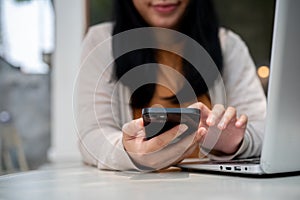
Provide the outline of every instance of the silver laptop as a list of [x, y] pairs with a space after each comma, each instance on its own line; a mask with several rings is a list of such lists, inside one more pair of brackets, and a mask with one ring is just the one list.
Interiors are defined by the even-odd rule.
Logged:
[[235, 160], [225, 162], [185, 160], [178, 166], [185, 169], [202, 170], [209, 170], [214, 171], [257, 175], [270, 174], [278, 174], [292, 172], [300, 172], [300, 21], [300, 0], [276, 0], [275, 20], [274, 24], [270, 80], [268, 94], [268, 104], [266, 128], [261, 157], [255, 160], [247, 159], [240, 162]]

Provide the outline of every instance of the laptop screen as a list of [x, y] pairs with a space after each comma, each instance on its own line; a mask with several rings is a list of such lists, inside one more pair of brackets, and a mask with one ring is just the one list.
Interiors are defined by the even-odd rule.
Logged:
[[264, 171], [271, 173], [277, 172], [300, 171], [300, 122], [300, 63], [299, 59], [300, 45], [300, 0], [277, 0], [276, 5], [275, 19], [273, 35], [272, 52], [270, 81], [268, 95], [268, 105], [266, 131], [262, 153], [262, 166]]

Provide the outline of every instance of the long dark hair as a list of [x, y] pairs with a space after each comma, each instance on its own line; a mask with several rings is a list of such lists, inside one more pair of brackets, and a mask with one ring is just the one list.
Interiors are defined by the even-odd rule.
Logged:
[[[213, 4], [211, 0], [190, 0], [188, 7], [182, 20], [180, 29], [178, 31], [190, 37], [199, 43], [209, 54], [217, 66], [219, 71], [221, 72], [223, 67], [223, 63], [219, 37], [218, 38], [219, 26], [218, 21], [214, 9]], [[141, 49], [130, 52], [116, 58], [117, 52], [121, 45], [125, 45], [118, 41], [113, 39], [113, 54], [115, 59], [114, 72], [114, 78], [118, 80], [130, 70], [143, 64], [145, 67], [144, 73], [140, 73], [137, 78], [145, 80], [151, 76], [155, 77], [157, 76], [154, 70], [147, 70], [147, 63], [158, 63], [155, 59], [155, 49]], [[113, 35], [132, 29], [149, 26], [134, 7], [132, 0], [114, 0], [114, 20]], [[145, 84], [133, 92], [135, 86], [129, 81], [123, 81], [123, 84], [128, 86], [132, 90], [131, 105], [134, 108], [142, 108], [148, 105], [155, 91], [155, 84]], [[206, 84], [196, 68], [183, 59], [183, 74], [188, 81], [197, 96], [199, 96], [208, 92], [208, 88], [212, 86], [212, 84]], [[176, 94], [175, 96], [169, 98], [175, 102], [177, 102]], [[189, 98], [190, 97], [186, 97], [188, 102]], [[185, 88], [184, 86], [181, 91]]]

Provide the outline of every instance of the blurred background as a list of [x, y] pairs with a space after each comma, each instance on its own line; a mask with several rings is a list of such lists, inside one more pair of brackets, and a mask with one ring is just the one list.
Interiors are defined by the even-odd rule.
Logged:
[[[80, 45], [88, 27], [111, 19], [112, 0], [0, 0], [0, 151], [0, 174], [4, 174], [35, 169], [42, 167], [49, 163], [79, 161], [80, 157], [77, 147], [76, 127], [73, 120], [72, 101], [73, 87], [80, 60]], [[268, 82], [275, 0], [213, 0], [215, 4], [221, 25], [232, 30], [240, 35], [248, 46], [257, 67], [257, 72], [267, 95]]]

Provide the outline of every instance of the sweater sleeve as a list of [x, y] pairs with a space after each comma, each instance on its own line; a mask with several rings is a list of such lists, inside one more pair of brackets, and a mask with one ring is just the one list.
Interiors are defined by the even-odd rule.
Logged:
[[112, 79], [112, 69], [111, 30], [111, 24], [103, 24], [99, 26], [90, 28], [83, 42], [82, 49], [82, 60], [75, 87], [76, 97], [75, 101], [76, 109], [75, 116], [79, 141], [79, 148], [84, 162], [90, 165], [94, 165], [101, 169], [120, 170], [136, 170], [141, 171], [132, 161], [123, 147], [122, 138], [121, 124], [119, 120], [120, 111], [119, 107], [120, 101], [118, 97], [118, 87]]
[[238, 151], [232, 155], [228, 155], [218, 156], [210, 154], [209, 157], [218, 160], [226, 160], [236, 158], [256, 157], [260, 155], [261, 151], [264, 134], [264, 128], [266, 113], [266, 98], [261, 84], [256, 74], [255, 66], [247, 47], [238, 35], [228, 30], [224, 30], [221, 41], [222, 41], [223, 57], [224, 61], [223, 78], [226, 94], [227, 106], [236, 107], [238, 116], [245, 113], [248, 117], [248, 123], [243, 141]]

